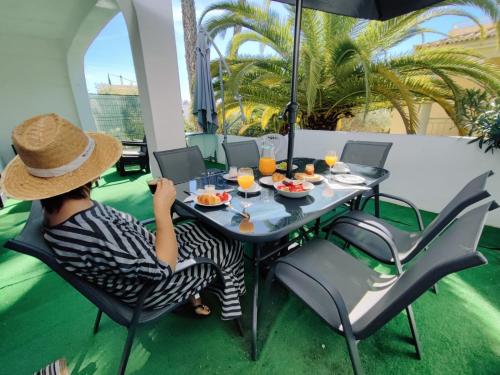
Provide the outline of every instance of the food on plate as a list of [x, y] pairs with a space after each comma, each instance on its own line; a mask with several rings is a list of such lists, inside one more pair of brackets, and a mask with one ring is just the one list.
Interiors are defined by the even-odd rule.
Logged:
[[284, 170], [288, 169], [287, 168], [287, 162], [281, 162], [277, 164], [277, 169]]
[[272, 181], [275, 182], [280, 182], [284, 180], [285, 180], [286, 176], [282, 175], [284, 174], [277, 173], [273, 173], [272, 176]]
[[283, 181], [283, 183], [279, 185], [276, 186], [277, 189], [282, 191], [295, 193], [293, 192], [304, 192], [308, 190], [309, 189], [305, 189], [303, 184], [297, 181]]
[[315, 169], [314, 164], [306, 164], [305, 169], [305, 174], [312, 176], [315, 174]]
[[199, 203], [205, 205], [217, 205], [223, 202], [225, 202], [229, 200], [229, 195], [226, 191], [222, 193], [210, 194], [202, 194], [197, 197], [198, 204]]
[[311, 182], [317, 182], [321, 180], [321, 175], [316, 174], [310, 175], [306, 173], [299, 172], [295, 174], [295, 179], [300, 180], [305, 180]]

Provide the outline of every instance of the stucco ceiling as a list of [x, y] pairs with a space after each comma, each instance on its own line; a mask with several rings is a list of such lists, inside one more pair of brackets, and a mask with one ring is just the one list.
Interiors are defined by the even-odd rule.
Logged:
[[63, 39], [74, 30], [75, 26], [79, 24], [81, 20], [97, 2], [98, 6], [108, 7], [112, 5], [114, 1], [108, 0], [102, 0], [98, 1], [94, 0], [0, 0], [0, 34], [9, 35], [14, 35], [37, 36], [42, 38]]

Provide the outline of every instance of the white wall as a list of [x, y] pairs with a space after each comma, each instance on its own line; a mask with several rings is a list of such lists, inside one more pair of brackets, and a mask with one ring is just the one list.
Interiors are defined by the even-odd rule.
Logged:
[[66, 61], [66, 49], [61, 40], [57, 39], [43, 39], [34, 37], [17, 35], [0, 35], [0, 155], [5, 165], [12, 158], [11, 141], [10, 135], [13, 128], [29, 117], [48, 112], [56, 112], [79, 125], [79, 121], [68, 76]]
[[14, 127], [30, 117], [45, 113], [56, 112], [86, 130], [95, 130], [94, 120], [91, 115], [83, 69], [83, 58], [88, 46], [99, 31], [118, 10], [117, 6], [111, 1], [100, 0], [96, 5], [97, 0], [79, 1], [60, 0], [47, 3], [42, 12], [37, 1], [23, 2], [22, 6], [17, 7], [4, 6], [2, 15], [5, 19], [15, 21], [7, 28], [3, 28], [0, 33], [0, 159], [5, 166], [13, 156], [11, 145], [11, 133]]
[[[381, 190], [385, 192], [400, 195], [413, 201], [419, 208], [438, 213], [448, 201], [471, 179], [488, 170], [492, 170], [496, 173], [488, 179], [487, 188], [493, 198], [500, 202], [500, 150], [486, 154], [478, 148], [477, 144], [467, 144], [468, 138], [432, 136], [381, 134], [301, 130], [296, 133], [295, 150], [295, 156], [304, 156], [318, 158], [322, 158], [326, 150], [335, 149], [340, 155], [346, 140], [359, 140], [389, 142], [394, 142], [385, 166], [392, 174], [381, 186]], [[490, 213], [488, 221], [489, 225], [500, 227], [500, 209]]]

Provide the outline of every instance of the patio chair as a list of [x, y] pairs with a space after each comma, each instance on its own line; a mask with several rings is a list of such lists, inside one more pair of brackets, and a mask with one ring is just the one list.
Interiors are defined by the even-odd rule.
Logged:
[[234, 166], [238, 168], [243, 167], [247, 167], [254, 168], [258, 167], [259, 163], [260, 155], [258, 147], [256, 141], [252, 140], [247, 141], [235, 142], [222, 144], [226, 157], [227, 162], [226, 164], [228, 168]]
[[116, 168], [120, 176], [125, 176], [127, 172], [125, 167], [128, 165], [137, 165], [140, 167], [139, 171], [144, 170], [145, 173], [150, 173], [149, 157], [147, 144], [145, 136], [142, 142], [138, 141], [123, 141], [121, 142], [123, 146], [135, 146], [135, 149], [130, 149], [124, 148], [122, 154], [122, 155], [116, 164]]
[[162, 176], [171, 180], [176, 184], [187, 182], [197, 177], [204, 175], [207, 171], [203, 157], [198, 146], [197, 146], [161, 151], [155, 151], [153, 153], [159, 165]]
[[[176, 184], [187, 182], [195, 178], [202, 176], [207, 173], [207, 171], [203, 157], [198, 146], [197, 146], [161, 151], [154, 151], [153, 153], [158, 163], [162, 176], [171, 180]], [[174, 204], [172, 209], [179, 217], [174, 219], [176, 223], [183, 220], [194, 220], [196, 217]]]
[[366, 204], [375, 194], [371, 194], [363, 203], [360, 210], [351, 211], [335, 219], [330, 228], [326, 238], [328, 239], [332, 233], [343, 239], [347, 244], [351, 244], [382, 263], [395, 265], [398, 272], [402, 273], [402, 265], [410, 261], [433, 240], [464, 210], [474, 204], [490, 196], [485, 188], [488, 177], [494, 173], [489, 171], [475, 178], [465, 185], [443, 209], [437, 217], [425, 228], [418, 208], [411, 201], [392, 195], [381, 193], [377, 195], [404, 203], [413, 209], [419, 228], [419, 232], [407, 232], [396, 227], [363, 211]]
[[417, 357], [421, 358], [421, 351], [413, 314], [409, 306], [439, 280], [451, 273], [488, 263], [486, 258], [476, 250], [488, 211], [499, 207], [495, 202], [489, 202], [461, 216], [444, 234], [431, 244], [430, 249], [407, 270], [400, 275], [390, 276], [378, 273], [328, 241], [320, 239], [313, 240], [293, 253], [276, 261], [268, 275], [267, 287], [275, 278], [296, 295], [328, 324], [332, 329], [345, 337], [354, 373], [361, 374], [362, 369], [357, 346], [358, 341], [370, 336], [405, 309], [410, 326]]
[[[340, 161], [347, 163], [351, 163], [365, 165], [379, 168], [383, 168], [393, 143], [391, 142], [382, 142], [360, 141], [349, 140], [346, 143], [341, 154]], [[379, 197], [377, 194], [374, 198], [375, 210], [375, 216], [380, 218], [380, 204]], [[372, 187], [372, 191], [376, 194], [379, 193], [379, 185]], [[368, 195], [370, 191], [363, 193], [364, 197]]]
[[[103, 312], [116, 323], [127, 328], [128, 332], [121, 359], [118, 374], [124, 374], [129, 357], [131, 348], [137, 327], [157, 320], [178, 307], [185, 301], [156, 310], [144, 310], [143, 305], [146, 298], [155, 289], [156, 283], [146, 284], [140, 293], [136, 306], [132, 307], [124, 303], [105, 291], [67, 271], [57, 262], [54, 254], [43, 239], [42, 232], [42, 224], [43, 216], [40, 201], [34, 201], [26, 224], [20, 234], [6, 243], [4, 247], [18, 252], [38, 258], [78, 291], [98, 308], [97, 316], [94, 324], [93, 333], [97, 333]], [[177, 267], [176, 272], [191, 267], [196, 264], [211, 264], [216, 271], [222, 283], [225, 283], [220, 269], [212, 260], [200, 257], [193, 260]], [[235, 322], [241, 335], [241, 324], [239, 319]], [[141, 223], [145, 224], [153, 223], [154, 219], [148, 219]]]

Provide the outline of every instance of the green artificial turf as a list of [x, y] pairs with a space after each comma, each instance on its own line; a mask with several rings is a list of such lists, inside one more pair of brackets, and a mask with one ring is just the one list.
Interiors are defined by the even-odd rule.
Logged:
[[[343, 337], [336, 334], [296, 298], [275, 284], [265, 302], [260, 319], [260, 358], [256, 363], [249, 359], [250, 293], [243, 297], [245, 338], [238, 336], [232, 323], [220, 321], [218, 303], [209, 298], [215, 314], [204, 320], [196, 320], [172, 313], [156, 323], [140, 328], [132, 350], [128, 368], [128, 374], [309, 374], [350, 374], [351, 366]], [[106, 317], [102, 320], [100, 332], [96, 335], [91, 334], [97, 308], [36, 259], [0, 248], [0, 374], [29, 374], [57, 358], [65, 357], [73, 374], [116, 374], [127, 330]], [[449, 276], [439, 283], [439, 295], [427, 292], [413, 305], [423, 348], [423, 357], [421, 361], [415, 359], [406, 318], [402, 313], [359, 346], [362, 364], [368, 374], [497, 374], [500, 370], [500, 251], [480, 248], [490, 264]], [[147, 175], [132, 175], [122, 179], [110, 170], [93, 193], [94, 198], [122, 210], [130, 212], [142, 219], [152, 216], [152, 201], [146, 185]], [[0, 243], [15, 235], [22, 227], [29, 210], [29, 203], [8, 201], [6, 207], [0, 211]], [[382, 216], [393, 220], [403, 228], [415, 229], [411, 212], [403, 207], [382, 203]], [[498, 247], [500, 243], [500, 229], [486, 228], [481, 241], [482, 246]], [[435, 215], [423, 212], [424, 219], [427, 224]], [[247, 271], [247, 286], [251, 289], [251, 273]]]

